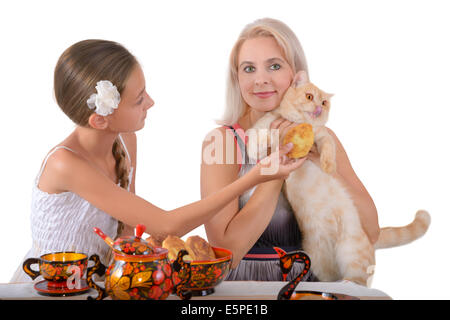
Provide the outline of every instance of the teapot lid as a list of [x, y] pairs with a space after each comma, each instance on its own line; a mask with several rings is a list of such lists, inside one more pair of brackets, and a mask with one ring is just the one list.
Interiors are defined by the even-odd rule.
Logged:
[[127, 236], [117, 239], [114, 243], [114, 248], [119, 251], [125, 254], [130, 255], [148, 255], [156, 253], [154, 249], [146, 240], [142, 239], [142, 235], [145, 230], [145, 226], [138, 224], [135, 230], [135, 236]]

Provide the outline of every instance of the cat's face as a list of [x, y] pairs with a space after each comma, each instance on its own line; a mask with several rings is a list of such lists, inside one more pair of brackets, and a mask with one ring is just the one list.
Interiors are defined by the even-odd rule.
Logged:
[[304, 122], [319, 126], [319, 125], [323, 125], [327, 122], [330, 109], [330, 101], [332, 94], [327, 93], [320, 89], [305, 78], [301, 79], [296, 78], [291, 87], [287, 91], [279, 108], [282, 110], [283, 116], [288, 116], [288, 120], [299, 123]]

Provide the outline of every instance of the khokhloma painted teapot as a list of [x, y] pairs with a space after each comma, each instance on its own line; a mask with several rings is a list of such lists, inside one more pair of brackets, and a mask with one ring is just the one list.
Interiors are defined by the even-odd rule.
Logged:
[[[98, 291], [98, 295], [95, 299], [100, 300], [109, 295], [112, 299], [127, 300], [159, 300], [166, 299], [171, 293], [175, 293], [182, 299], [190, 299], [192, 293], [187, 290], [183, 290], [183, 286], [189, 281], [191, 273], [190, 263], [183, 261], [183, 256], [188, 254], [186, 250], [181, 250], [178, 254], [177, 259], [171, 264], [168, 258], [168, 250], [164, 248], [151, 246], [148, 242], [141, 238], [145, 230], [145, 226], [141, 225], [136, 226], [135, 236], [128, 236], [120, 238], [114, 241], [97, 228], [93, 228], [95, 232], [113, 248], [114, 260], [110, 266], [106, 268], [100, 261], [98, 255], [92, 255], [89, 259], [95, 262], [95, 266], [89, 269], [87, 279], [88, 285]], [[92, 278], [94, 274], [102, 275], [105, 274], [104, 289], [95, 283]], [[183, 277], [179, 277], [181, 269]]]

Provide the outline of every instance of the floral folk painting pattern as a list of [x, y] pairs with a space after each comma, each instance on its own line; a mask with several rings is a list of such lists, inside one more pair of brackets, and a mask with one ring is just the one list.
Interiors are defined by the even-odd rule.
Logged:
[[[198, 289], [202, 289], [211, 288], [215, 286], [221, 282], [228, 273], [230, 265], [227, 260], [225, 262], [210, 264], [195, 264], [195, 261], [191, 266], [191, 277], [190, 281], [186, 284], [185, 288], [194, 290]], [[180, 275], [183, 277], [185, 275]]]
[[[40, 266], [40, 271], [43, 277], [48, 280], [53, 281], [63, 281], [67, 279], [72, 276], [73, 272], [68, 272], [68, 268], [72, 265], [65, 262], [60, 263], [56, 262], [43, 262]], [[80, 274], [83, 275], [87, 267], [87, 261], [77, 261], [72, 264], [80, 268]]]
[[106, 272], [105, 287], [106, 291], [110, 296], [115, 297], [121, 300], [136, 300], [159, 299], [166, 299], [173, 289], [172, 276], [172, 270], [170, 264], [160, 264], [145, 262], [132, 262], [118, 261], [109, 267]]

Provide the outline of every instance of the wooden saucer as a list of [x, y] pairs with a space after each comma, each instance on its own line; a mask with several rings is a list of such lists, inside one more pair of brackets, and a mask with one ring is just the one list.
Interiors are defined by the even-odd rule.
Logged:
[[90, 288], [87, 283], [83, 278], [80, 282], [82, 288], [78, 289], [77, 288], [69, 289], [63, 281], [61, 284], [56, 284], [53, 282], [45, 280], [38, 282], [34, 285], [35, 289], [39, 294], [49, 296], [71, 296], [81, 294], [85, 292], [89, 291]]

